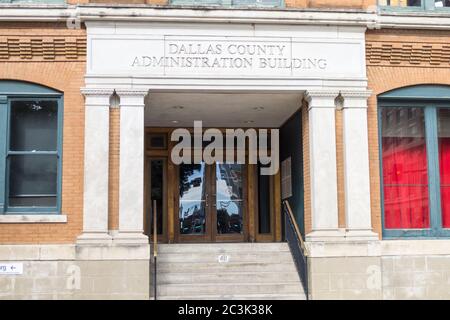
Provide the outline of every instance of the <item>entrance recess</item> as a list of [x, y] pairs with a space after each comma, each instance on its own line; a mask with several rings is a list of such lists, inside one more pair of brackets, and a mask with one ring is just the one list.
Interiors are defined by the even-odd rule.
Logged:
[[[224, 152], [223, 157], [216, 157], [217, 163], [181, 164], [173, 161], [172, 152], [179, 153], [178, 142], [174, 131], [178, 129], [188, 130], [192, 138], [196, 133], [193, 127], [195, 121], [201, 121], [204, 133], [209, 129], [219, 129], [225, 136], [226, 130], [254, 130], [259, 134], [260, 130], [271, 130], [282, 127], [299, 109], [302, 98], [302, 92], [269, 93], [255, 92], [162, 92], [154, 91], [146, 102], [145, 117], [145, 153], [146, 157], [145, 190], [146, 197], [145, 218], [146, 233], [151, 235], [152, 205], [156, 199], [158, 241], [171, 243], [216, 242], [274, 242], [282, 240], [281, 189], [281, 172], [269, 176], [261, 175], [262, 163], [249, 163], [249, 140], [244, 145], [237, 139], [234, 144], [236, 156], [237, 151], [245, 153], [246, 160], [244, 164], [234, 163], [223, 163], [219, 159], [225, 159], [225, 150], [214, 152]], [[202, 148], [202, 155], [209, 144], [207, 140], [198, 146], [191, 143], [192, 148]], [[288, 135], [286, 143], [291, 144], [292, 139], [300, 139], [300, 133], [296, 137]], [[270, 144], [266, 146], [268, 155], [272, 153]], [[299, 126], [301, 121], [294, 120]]]
[[231, 164], [217, 163], [213, 165], [202, 164], [183, 164], [179, 166], [179, 174], [178, 178], [179, 184], [178, 211], [178, 240], [184, 242], [210, 242], [243, 241], [246, 233], [245, 210], [245, 166], [241, 164]]

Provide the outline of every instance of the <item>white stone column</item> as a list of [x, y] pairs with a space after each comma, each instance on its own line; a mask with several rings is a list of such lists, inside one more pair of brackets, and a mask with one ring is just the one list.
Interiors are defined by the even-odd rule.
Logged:
[[343, 238], [345, 234], [338, 227], [337, 175], [336, 156], [336, 136], [335, 113], [335, 98], [339, 95], [337, 91], [309, 91], [304, 95], [308, 103], [309, 125], [309, 138], [310, 158], [311, 196], [312, 232], [306, 236], [308, 241], [331, 241]]
[[114, 242], [127, 243], [148, 243], [148, 237], [143, 234], [144, 230], [143, 224], [144, 214], [144, 135], [145, 131], [144, 124], [144, 101], [147, 91], [141, 90], [118, 90], [117, 93], [120, 98], [120, 155], [119, 196], [119, 228], [118, 232], [114, 237]]
[[109, 90], [83, 89], [82, 92], [85, 97], [85, 118], [84, 175], [84, 194], [83, 217], [83, 233], [77, 238], [77, 243], [84, 244], [96, 244], [111, 243], [112, 238], [108, 233], [108, 200], [109, 156], [109, 117], [110, 97], [114, 90]]
[[359, 92], [341, 92], [344, 99], [343, 108], [343, 135], [344, 169], [345, 202], [346, 222], [346, 237], [350, 239], [360, 240], [367, 239], [369, 240], [378, 239], [377, 233], [372, 232], [371, 217], [370, 186], [369, 152], [368, 139], [367, 110], [367, 100], [370, 95], [369, 91], [363, 91]]

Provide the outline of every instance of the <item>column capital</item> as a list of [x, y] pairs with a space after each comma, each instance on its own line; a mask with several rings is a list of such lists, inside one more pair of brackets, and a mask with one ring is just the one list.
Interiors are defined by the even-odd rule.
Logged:
[[81, 92], [85, 97], [92, 96], [106, 96], [110, 97], [113, 94], [114, 90], [115, 89], [109, 88], [81, 88]]
[[109, 107], [110, 105], [110, 98], [114, 91], [113, 89], [105, 88], [83, 88], [82, 87], [81, 92], [85, 98], [85, 106], [88, 107]]
[[344, 100], [343, 107], [343, 109], [356, 108], [368, 109], [366, 108], [368, 107], [367, 102], [368, 98], [372, 95], [372, 91], [370, 90], [341, 90], [340, 93]]
[[7, 96], [4, 95], [0, 95], [0, 104], [6, 104], [7, 102]]
[[142, 107], [146, 106], [144, 100], [146, 95], [148, 94], [148, 90], [144, 89], [117, 89], [116, 92], [120, 99], [120, 107]]
[[308, 103], [308, 110], [315, 108], [335, 108], [335, 99], [339, 94], [339, 90], [309, 90], [305, 92], [304, 98]]

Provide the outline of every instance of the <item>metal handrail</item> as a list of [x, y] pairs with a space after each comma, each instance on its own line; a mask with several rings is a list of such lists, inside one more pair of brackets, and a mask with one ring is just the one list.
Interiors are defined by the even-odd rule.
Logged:
[[157, 224], [157, 213], [156, 200], [153, 200], [153, 204], [152, 208], [153, 214], [153, 268], [154, 266], [153, 275], [153, 280], [154, 296], [154, 300], [157, 300], [157, 263], [158, 245]]
[[306, 246], [299, 228], [294, 216], [291, 208], [289, 203], [286, 199], [283, 203], [285, 210], [283, 210], [285, 213], [285, 236], [296, 266], [297, 271], [299, 275], [305, 294], [307, 301], [309, 298], [308, 271], [308, 258], [309, 252]]
[[293, 214], [292, 210], [288, 201], [289, 200], [284, 200], [284, 204], [285, 204], [287, 208], [287, 212], [289, 215], [293, 225], [295, 229], [295, 232], [297, 236], [300, 243], [300, 245], [306, 257], [309, 255], [309, 251], [306, 245], [295, 218]]

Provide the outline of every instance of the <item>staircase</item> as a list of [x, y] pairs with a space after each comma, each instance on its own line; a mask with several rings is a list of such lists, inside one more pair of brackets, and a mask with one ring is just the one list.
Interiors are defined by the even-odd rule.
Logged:
[[253, 299], [272, 300], [302, 300], [306, 299], [296, 268], [287, 243], [236, 243], [230, 244], [217, 243], [213, 244], [162, 244], [158, 246], [157, 300], [196, 299], [221, 300], [249, 300]]

